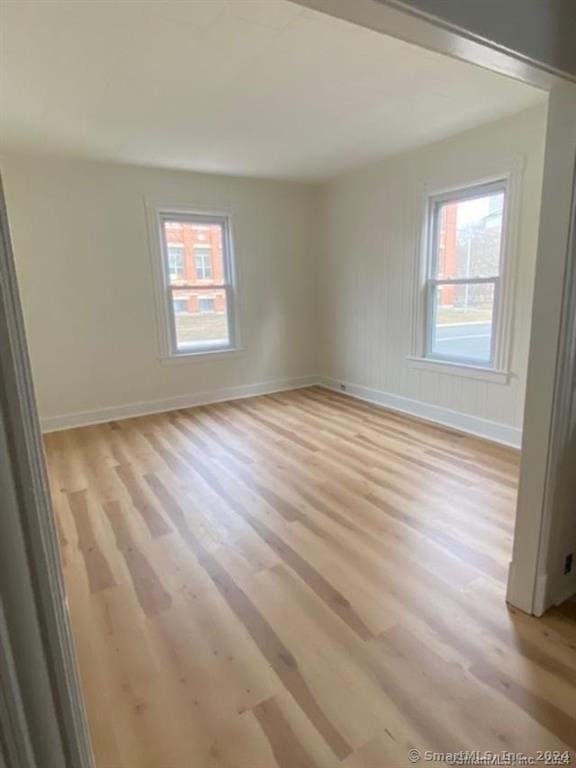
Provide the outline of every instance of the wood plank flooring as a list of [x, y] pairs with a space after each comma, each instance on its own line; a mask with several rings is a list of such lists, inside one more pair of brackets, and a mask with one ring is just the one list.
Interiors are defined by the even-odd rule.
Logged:
[[[409, 765], [408, 751], [492, 750], [536, 754], [540, 750], [576, 751], [576, 621], [572, 604], [537, 621], [505, 605], [505, 580], [511, 550], [518, 458], [512, 451], [412, 420], [319, 388], [312, 388], [48, 434], [45, 442], [77, 652], [98, 768], [386, 768]], [[440, 757], [422, 764], [444, 765]]]

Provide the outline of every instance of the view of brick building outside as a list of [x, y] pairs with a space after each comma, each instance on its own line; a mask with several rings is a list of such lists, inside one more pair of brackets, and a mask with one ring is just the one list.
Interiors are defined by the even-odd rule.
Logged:
[[205, 342], [227, 341], [228, 334], [225, 291], [216, 287], [224, 282], [224, 269], [222, 236], [222, 227], [217, 224], [203, 224], [173, 221], [165, 223], [164, 228], [168, 262], [169, 281], [172, 291], [178, 347]]
[[[488, 365], [493, 352], [492, 343], [496, 281], [500, 272], [500, 265], [504, 193], [499, 191], [487, 195], [440, 204], [436, 221], [438, 226], [436, 262], [433, 266], [434, 279], [440, 281], [433, 292], [430, 345], [430, 354], [448, 359], [463, 359]], [[457, 284], [441, 282], [454, 279], [463, 281]]]
[[[500, 258], [502, 218], [504, 197], [501, 193], [481, 199], [486, 202], [486, 214], [464, 224], [458, 218], [460, 203], [449, 203], [442, 206], [440, 221], [439, 244], [439, 263], [437, 269], [437, 277], [444, 279], [486, 277], [498, 275]], [[467, 291], [462, 286], [446, 285], [439, 297], [439, 306], [464, 311], [474, 309], [478, 311], [487, 310], [492, 301], [492, 297], [489, 293], [490, 287], [474, 286], [473, 292]]]
[[[207, 224], [177, 221], [165, 222], [164, 228], [170, 285], [172, 289], [177, 341], [179, 347], [228, 340], [228, 334], [225, 291], [216, 287], [224, 282], [222, 227], [218, 224]], [[467, 201], [451, 202], [442, 205], [439, 220], [437, 277], [441, 279], [494, 276], [498, 273], [500, 256], [503, 194], [496, 194], [472, 202], [472, 209]], [[437, 302], [436, 327], [491, 323], [494, 297], [492, 284], [445, 285], [438, 291]]]
[[[222, 231], [220, 225], [204, 225], [175, 222], [167, 222], [165, 226], [166, 240], [168, 252], [170, 283], [173, 287], [181, 286], [197, 286], [207, 287], [223, 283]], [[224, 296], [218, 291], [209, 292], [203, 291], [184, 290], [176, 294], [175, 302], [182, 302], [175, 307], [177, 312], [198, 312], [225, 311]]]

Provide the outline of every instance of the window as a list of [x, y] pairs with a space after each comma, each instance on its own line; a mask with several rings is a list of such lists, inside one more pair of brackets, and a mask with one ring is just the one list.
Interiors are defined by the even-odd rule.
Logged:
[[[210, 280], [212, 277], [212, 256], [211, 247], [203, 245], [202, 246], [196, 245], [194, 249], [195, 251], [195, 258], [196, 276], [198, 280]], [[202, 233], [199, 233], [199, 237], [201, 237]]]
[[[204, 215], [193, 213], [171, 213], [167, 211], [159, 211], [158, 216], [160, 231], [164, 293], [162, 318], [165, 322], [163, 337], [166, 357], [232, 349], [235, 345], [234, 300], [234, 290], [230, 231], [228, 217], [219, 215]], [[172, 242], [176, 236], [179, 243]]]
[[173, 305], [174, 307], [174, 312], [177, 314], [182, 314], [188, 312], [188, 299], [184, 298], [180, 298], [178, 299], [174, 299]]
[[167, 246], [169, 275], [172, 282], [179, 281], [184, 279], [184, 246], [180, 244], [169, 243]]
[[429, 206], [429, 244], [427, 258], [425, 332], [424, 356], [428, 359], [494, 369], [497, 358], [498, 326], [500, 315], [501, 281], [503, 261], [503, 234], [506, 197], [506, 181], [469, 188], [431, 198]]
[[214, 297], [200, 297], [198, 302], [198, 306], [199, 312], [204, 313], [210, 313], [215, 311], [215, 301]]

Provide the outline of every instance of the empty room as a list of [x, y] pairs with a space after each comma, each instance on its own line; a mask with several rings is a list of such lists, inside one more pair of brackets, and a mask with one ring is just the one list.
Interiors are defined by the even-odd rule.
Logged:
[[[2, 0], [1, 179], [35, 396], [30, 432], [40, 427], [52, 509], [44, 540], [54, 540], [52, 600], [64, 584], [61, 643], [71, 636], [69, 660], [49, 679], [80, 686], [76, 707], [52, 706], [62, 731], [85, 739], [85, 762], [69, 758], [37, 765], [114, 768], [375, 768], [415, 764], [482, 764], [490, 752], [503, 761], [519, 754], [549, 765], [572, 765], [576, 748], [576, 629], [573, 513], [550, 527], [551, 565], [524, 602], [524, 573], [544, 536], [525, 524], [544, 456], [544, 377], [555, 373], [539, 350], [563, 348], [544, 332], [562, 298], [545, 286], [562, 270], [541, 268], [546, 239], [560, 231], [540, 218], [562, 186], [547, 170], [567, 121], [554, 118], [560, 102], [538, 78], [468, 59], [454, 43], [450, 56], [431, 33], [428, 47], [391, 28], [329, 13], [330, 2], [275, 0], [132, 0], [128, 1]], [[395, 9], [404, 26], [408, 30], [416, 17]], [[373, 13], [387, 5], [368, 0]]]

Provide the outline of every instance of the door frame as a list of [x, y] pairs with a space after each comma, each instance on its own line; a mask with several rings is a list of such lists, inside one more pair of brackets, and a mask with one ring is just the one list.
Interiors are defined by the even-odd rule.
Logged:
[[562, 589], [552, 590], [551, 574], [558, 571], [558, 549], [554, 534], [561, 511], [558, 494], [559, 461], [566, 447], [571, 404], [566, 392], [570, 391], [575, 369], [574, 348], [568, 342], [576, 326], [576, 276], [574, 272], [573, 202], [576, 183], [576, 75], [558, 72], [552, 68], [430, 15], [400, 0], [291, 0], [309, 9], [320, 11], [439, 53], [447, 55], [548, 91], [548, 109], [544, 158], [544, 170], [525, 406], [521, 464], [512, 561], [509, 568], [507, 601], [527, 613], [539, 615], [576, 589], [576, 577]]
[[[17, 626], [6, 610], [4, 625], [4, 660], [11, 685], [5, 689], [11, 696], [11, 709], [17, 702], [20, 714], [18, 720], [4, 718], [0, 725], [9, 737], [2, 740], [19, 746], [21, 756], [16, 764], [33, 767], [31, 751], [39, 765], [59, 766], [65, 758], [67, 768], [94, 768], [94, 760], [77, 668], [43, 448], [11, 242], [2, 181], [0, 176], [0, 330], [0, 423], [9, 458], [7, 462], [11, 483], [5, 482], [0, 489], [3, 514], [7, 513], [10, 492], [18, 519], [18, 533], [3, 545], [12, 549], [22, 548], [24, 564], [10, 575], [10, 583], [2, 586], [2, 592], [17, 588], [19, 601], [30, 606], [33, 625], [25, 627], [27, 634], [35, 633], [38, 637], [42, 649], [21, 656], [19, 652], [29, 639], [22, 636], [23, 627]], [[41, 740], [32, 725], [39, 722], [36, 711], [41, 701], [45, 711], [45, 724], [51, 726]], [[35, 685], [26, 684], [23, 666], [31, 664], [36, 668]], [[40, 680], [45, 675], [50, 690], [45, 699], [40, 697]]]
[[[522, 454], [513, 555], [509, 571], [507, 600], [526, 612], [540, 616], [549, 608], [576, 593], [576, 570], [564, 576], [564, 543], [559, 539], [563, 516], [569, 513], [570, 500], [565, 498], [566, 466], [565, 453], [569, 450], [576, 360], [576, 88], [565, 93], [563, 86], [557, 86], [550, 92], [540, 224], [532, 316], [532, 326], [523, 431]], [[572, 144], [571, 157], [561, 149]], [[563, 252], [564, 260], [549, 257]]]
[[[536, 585], [547, 567], [555, 511], [554, 490], [557, 457], [562, 445], [567, 374], [566, 343], [576, 312], [576, 270], [569, 271], [573, 209], [570, 205], [570, 190], [574, 188], [576, 141], [567, 124], [576, 110], [574, 78], [557, 73], [544, 66], [406, 6], [399, 0], [292, 0], [292, 2], [460, 59], [541, 88], [550, 92], [540, 233], [538, 246], [537, 278], [544, 281], [535, 294], [533, 320], [545, 325], [532, 333], [526, 404], [526, 416], [514, 554], [507, 599], [529, 613], [542, 613], [548, 598], [538, 600]], [[5, 210], [0, 205], [0, 325], [8, 330], [0, 338], [0, 403], [6, 413], [7, 436], [27, 550], [27, 564], [32, 586], [32, 592], [21, 597], [34, 603], [59, 726], [60, 747], [70, 768], [95, 768], [73, 646], [49, 491], [19, 296]], [[563, 296], [557, 307], [545, 306], [546, 296]], [[32, 691], [21, 690], [23, 704]], [[549, 360], [546, 370], [534, 361]], [[554, 269], [546, 269], [552, 257]]]

